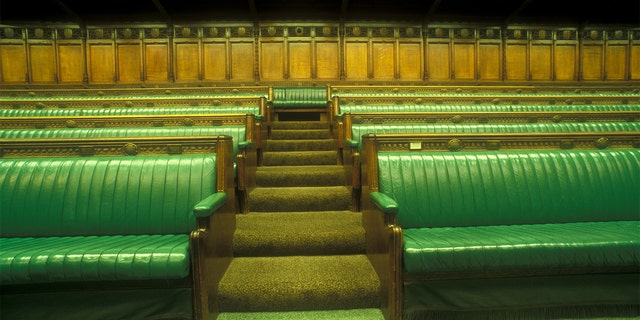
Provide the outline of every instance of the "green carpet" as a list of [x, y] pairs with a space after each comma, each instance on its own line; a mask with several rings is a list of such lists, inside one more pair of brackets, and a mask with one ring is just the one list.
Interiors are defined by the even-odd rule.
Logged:
[[351, 192], [345, 185], [345, 172], [342, 166], [337, 165], [337, 147], [330, 134], [328, 123], [319, 121], [276, 121], [273, 125], [263, 156], [263, 163], [256, 171], [256, 186], [249, 194], [248, 213], [238, 214], [233, 242], [234, 258], [219, 285], [216, 298], [221, 320], [254, 319], [383, 320], [380, 304], [380, 282], [365, 253], [365, 238], [361, 212], [350, 212]]

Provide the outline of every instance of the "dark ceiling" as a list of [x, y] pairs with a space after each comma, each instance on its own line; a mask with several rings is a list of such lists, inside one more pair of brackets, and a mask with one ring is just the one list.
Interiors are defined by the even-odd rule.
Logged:
[[596, 24], [628, 24], [640, 26], [640, 0], [611, 0], [594, 2], [581, 0], [386, 0], [211, 0], [111, 0], [103, 1], [81, 0], [0, 0], [0, 24], [23, 23], [76, 23], [81, 24], [146, 22], [173, 23], [219, 21], [398, 21], [417, 23], [435, 23], [439, 22], [462, 23], [466, 22], [511, 24], [516, 23], [553, 23], [579, 25]]

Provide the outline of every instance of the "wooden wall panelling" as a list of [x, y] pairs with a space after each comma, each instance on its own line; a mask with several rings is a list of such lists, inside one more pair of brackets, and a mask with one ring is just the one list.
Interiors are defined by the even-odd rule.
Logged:
[[375, 80], [389, 80], [396, 79], [398, 74], [397, 69], [397, 40], [395, 28], [385, 25], [370, 28], [371, 32], [371, 68], [370, 72]]
[[61, 27], [56, 29], [56, 46], [57, 66], [58, 82], [62, 84], [70, 84], [86, 82], [86, 69], [84, 48], [85, 38], [84, 30], [78, 26]]
[[259, 32], [256, 27], [249, 25], [238, 25], [230, 27], [230, 63], [231, 67], [230, 74], [230, 80], [248, 80], [259, 79], [259, 68], [260, 62], [256, 60], [259, 58], [259, 40]]
[[170, 31], [168, 27], [160, 25], [158, 26], [149, 26], [144, 28], [143, 39], [143, 61], [145, 82], [157, 83], [170, 82], [174, 80], [173, 66], [170, 62], [172, 58], [170, 53], [171, 49], [169, 42], [169, 35]]
[[115, 36], [115, 31], [113, 28], [97, 26], [87, 27], [87, 41], [86, 48], [87, 70], [89, 82], [93, 84], [110, 84], [117, 82], [116, 71]]
[[426, 78], [429, 80], [447, 80], [452, 79], [453, 70], [452, 69], [451, 41], [453, 30], [447, 26], [429, 26], [427, 29], [428, 34], [426, 48], [426, 69], [427, 67]]
[[476, 47], [476, 29], [468, 26], [453, 28], [452, 51], [452, 78], [458, 80], [474, 80], [477, 78], [476, 61], [477, 56]]
[[314, 41], [312, 35], [313, 27], [306, 25], [290, 25], [285, 28], [285, 38], [286, 50], [285, 61], [288, 61], [286, 73], [290, 79], [312, 79], [316, 77], [314, 58]]
[[478, 29], [477, 40], [477, 76], [479, 80], [488, 80], [493, 81], [498, 80], [502, 80], [503, 61], [502, 58], [502, 44], [501, 27], [496, 27], [486, 26]]
[[396, 78], [403, 80], [421, 80], [424, 73], [424, 58], [423, 49], [424, 47], [422, 34], [420, 26], [400, 26], [397, 31], [397, 46], [396, 50], [397, 54], [397, 73]]
[[506, 80], [511, 81], [526, 81], [530, 80], [529, 65], [529, 29], [519, 26], [507, 28], [505, 55]]
[[203, 59], [202, 55], [201, 30], [198, 26], [181, 25], [173, 27], [173, 66], [175, 82], [196, 82], [202, 80], [203, 74], [202, 63]]
[[35, 27], [27, 29], [27, 54], [29, 63], [30, 79], [32, 83], [57, 83], [57, 60], [54, 42], [55, 32], [55, 28]]
[[0, 81], [3, 83], [25, 83], [29, 82], [29, 76], [27, 64], [27, 48], [25, 36], [25, 29], [19, 27], [9, 26], [2, 26], [0, 29]]
[[115, 28], [115, 34], [116, 38], [115, 42], [116, 60], [116, 82], [125, 84], [136, 83], [142, 83], [144, 79], [143, 52], [142, 36], [144, 32], [144, 28], [130, 27]]
[[630, 60], [629, 66], [630, 70], [629, 75], [630, 73], [630, 80], [640, 80], [640, 28], [630, 30], [630, 56], [629, 60]]
[[579, 78], [579, 51], [578, 30], [575, 28], [559, 28], [554, 30], [553, 64], [554, 80], [563, 81], [577, 81]]
[[224, 26], [210, 25], [212, 26], [204, 26], [201, 31], [202, 37], [201, 43], [202, 49], [202, 59], [201, 63], [202, 71], [202, 80], [207, 81], [218, 81], [229, 80], [231, 71], [230, 60], [230, 41], [228, 33], [228, 29]]
[[530, 52], [529, 71], [530, 69], [530, 80], [538, 81], [549, 81], [553, 80], [553, 30], [544, 28], [537, 28], [529, 30], [530, 36], [529, 48]]
[[345, 80], [362, 80], [369, 79], [372, 75], [370, 64], [370, 48], [369, 29], [358, 25], [345, 25], [344, 54], [344, 58]]
[[604, 30], [597, 28], [590, 28], [582, 30], [581, 45], [581, 70], [582, 78], [579, 80], [593, 80], [597, 81], [604, 80]]
[[339, 31], [340, 27], [337, 25], [323, 25], [315, 28], [314, 39], [313, 37], [314, 45], [314, 60], [313, 58], [314, 67], [311, 71], [315, 72], [315, 77], [319, 79], [340, 79], [340, 73], [341, 62], [340, 55], [340, 42]]
[[276, 25], [260, 25], [260, 49], [259, 53], [260, 61], [260, 79], [265, 81], [282, 80], [288, 78], [288, 66], [286, 54], [286, 48], [285, 37], [286, 27], [280, 27]]
[[605, 30], [605, 49], [604, 76], [606, 80], [614, 80], [623, 81], [629, 79], [629, 50], [630, 46], [629, 37], [629, 30], [625, 30], [613, 28], [611, 29]]

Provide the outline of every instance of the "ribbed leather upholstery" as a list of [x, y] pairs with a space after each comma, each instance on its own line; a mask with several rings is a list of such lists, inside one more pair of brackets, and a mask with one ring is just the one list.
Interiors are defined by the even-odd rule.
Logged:
[[123, 137], [146, 136], [193, 136], [216, 135], [230, 135], [233, 139], [233, 146], [234, 154], [238, 153], [238, 144], [242, 142], [246, 141], [246, 128], [242, 126], [196, 126], [194, 127], [118, 127], [96, 128], [61, 128], [39, 129], [0, 129], [0, 138], [77, 138], [100, 137]]
[[194, 205], [206, 197], [216, 192], [216, 154], [202, 155], [123, 157], [0, 159], [0, 272], [3, 284], [73, 280], [134, 279], [179, 278], [187, 275], [189, 268], [188, 235], [195, 226]]
[[150, 115], [173, 114], [181, 115], [188, 114], [252, 114], [260, 117], [260, 111], [259, 106], [195, 106], [193, 107], [154, 107], [142, 108], [138, 107], [128, 108], [76, 108], [54, 109], [0, 109], [0, 116], [10, 117], [11, 116], [105, 116], [128, 115]]
[[640, 111], [640, 105], [635, 104], [625, 105], [573, 105], [569, 106], [561, 105], [441, 105], [437, 104], [401, 105], [351, 105], [345, 104], [339, 106], [338, 114], [349, 113], [395, 112], [526, 112], [579, 111], [596, 111], [600, 112], [621, 111]]
[[274, 88], [274, 108], [320, 108], [327, 107], [327, 92], [325, 87], [292, 87], [290, 88]]
[[503, 269], [602, 266], [640, 266], [640, 150], [549, 150], [439, 153], [419, 152], [404, 152], [382, 153], [378, 155], [380, 190], [398, 202], [398, 224], [405, 229], [404, 265], [409, 272], [493, 271]]
[[195, 226], [195, 219], [192, 212], [194, 204], [215, 192], [215, 173], [216, 154], [199, 156], [183, 155], [179, 157], [162, 156], [124, 157], [61, 158], [0, 159], [0, 213], [0, 236], [9, 237], [143, 234], [189, 233]]

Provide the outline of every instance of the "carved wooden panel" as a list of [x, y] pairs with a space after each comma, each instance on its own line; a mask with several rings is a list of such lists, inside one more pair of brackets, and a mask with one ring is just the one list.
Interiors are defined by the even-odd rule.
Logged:
[[368, 46], [367, 42], [347, 42], [345, 46], [345, 68], [346, 78], [352, 80], [360, 80], [368, 78]]
[[123, 83], [138, 83], [142, 81], [142, 68], [141, 43], [128, 43], [118, 45], [117, 49], [118, 71], [118, 82]]
[[528, 30], [519, 28], [507, 30], [506, 56], [505, 66], [506, 70], [506, 80], [524, 81], [529, 80], [528, 67], [529, 62], [528, 55]]
[[573, 29], [559, 29], [555, 31], [554, 56], [553, 55], [554, 63], [554, 68], [555, 80], [566, 81], [573, 81], [578, 80], [578, 66], [579, 56], [578, 58], [579, 49], [577, 37], [577, 30]]
[[631, 40], [630, 49], [630, 76], [631, 80], [640, 80], [640, 29], [630, 30], [631, 35], [630, 36]]
[[604, 59], [603, 36], [603, 30], [590, 29], [585, 31], [584, 29], [582, 51], [582, 80], [602, 80], [604, 75]]
[[284, 79], [284, 46], [283, 42], [262, 42], [260, 54], [261, 62], [261, 78], [265, 80], [279, 80]]
[[384, 42], [372, 42], [372, 58], [373, 74], [373, 78], [383, 80], [394, 79], [395, 75], [395, 53], [394, 43]]
[[629, 38], [629, 33], [627, 30], [617, 29], [606, 30], [605, 55], [606, 56], [605, 63], [605, 76], [606, 80], [626, 80], [628, 76], [628, 60]]
[[312, 72], [312, 65], [311, 61], [312, 57], [312, 50], [311, 43], [307, 41], [298, 41], [294, 42], [288, 42], [289, 48], [288, 52], [289, 54], [289, 78], [294, 79], [310, 79]]
[[231, 43], [231, 80], [252, 80], [254, 77], [254, 48], [253, 43], [241, 42], [237, 43]]
[[228, 44], [219, 42], [203, 43], [203, 67], [204, 69], [203, 80], [208, 81], [225, 80], [227, 76], [226, 72], [228, 61], [226, 53]]
[[423, 70], [423, 66], [422, 43], [401, 43], [399, 45], [398, 60], [399, 72], [399, 78], [403, 80], [418, 80], [422, 78]]
[[339, 78], [339, 69], [340, 65], [339, 60], [339, 45], [337, 41], [324, 41], [320, 42], [316, 42], [317, 72], [317, 78], [322, 79], [335, 79]]

